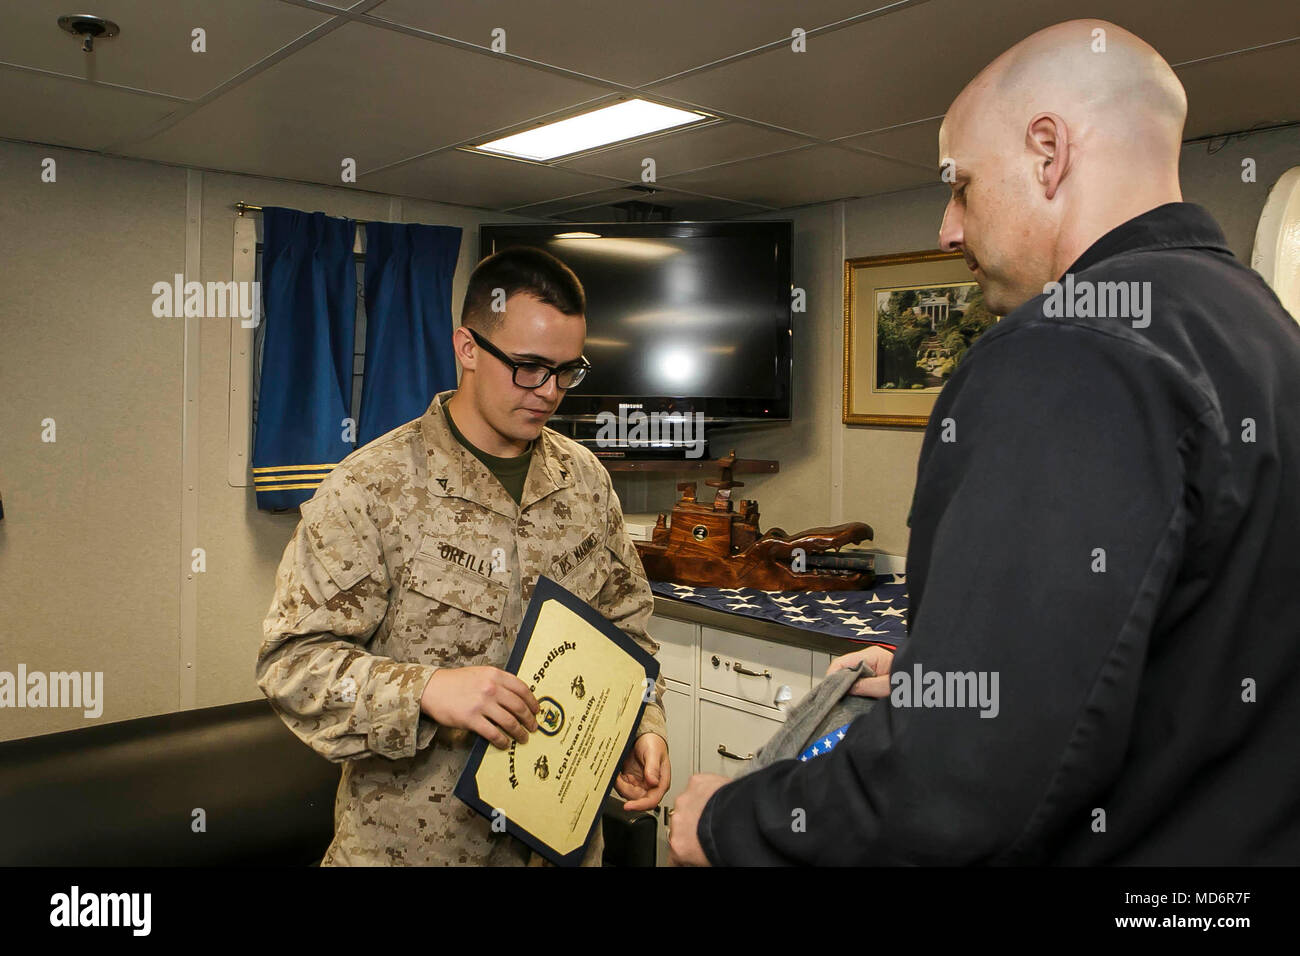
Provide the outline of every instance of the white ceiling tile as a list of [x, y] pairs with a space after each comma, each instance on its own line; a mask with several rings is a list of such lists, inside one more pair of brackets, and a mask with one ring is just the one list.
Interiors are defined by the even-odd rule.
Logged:
[[831, 146], [814, 146], [772, 156], [662, 179], [661, 184], [667, 188], [679, 187], [724, 198], [749, 200], [778, 208], [837, 199], [863, 196], [905, 188], [934, 181], [933, 171], [890, 162]]
[[[0, 6], [4, 27], [0, 32], [0, 61], [187, 98], [197, 98], [331, 17], [287, 4], [262, 0], [165, 0], [116, 0], [101, 4], [54, 3], [49, 0], [4, 0]], [[116, 22], [122, 31], [117, 37], [96, 41], [93, 54], [82, 53], [81, 42], [57, 26], [59, 16], [87, 12]], [[206, 52], [192, 52], [192, 31], [199, 27], [205, 31]]]
[[628, 210], [615, 204], [630, 202], [641, 202], [670, 208], [669, 217], [674, 220], [691, 220], [741, 217], [764, 211], [762, 206], [690, 194], [668, 189], [658, 189], [651, 193], [625, 187], [518, 208], [515, 212], [537, 218], [554, 218], [569, 221], [625, 221], [628, 217]]
[[1228, 52], [1300, 34], [1300, 13], [1292, 0], [1104, 0], [1095, 0], [1084, 15], [1112, 21], [1133, 32], [1151, 45], [1170, 63]]
[[426, 0], [387, 0], [371, 12], [373, 16], [488, 47], [495, 28], [505, 29], [506, 52], [616, 82], [635, 86], [785, 38], [797, 27], [807, 29], [834, 22], [886, 4], [869, 0], [801, 0], [798, 6], [737, 0], [654, 0], [648, 3], [593, 3], [588, 0], [552, 0], [542, 3], [513, 0], [481, 0], [459, 3], [430, 3]]
[[38, 143], [46, 143], [88, 149], [100, 149], [124, 133], [145, 128], [178, 108], [178, 102], [101, 86], [24, 71], [0, 68], [0, 137]]
[[631, 182], [641, 182], [643, 160], [648, 157], [655, 160], [656, 175], [660, 177], [693, 170], [701, 167], [765, 154], [806, 144], [804, 139], [740, 123], [723, 122], [640, 141], [631, 145], [612, 148], [563, 162], [565, 167], [621, 178]]
[[1260, 0], [1227, 3], [1219, 0], [1096, 0], [1084, 11], [1055, 0], [993, 0], [976, 4], [963, 0], [931, 0], [923, 4], [821, 36], [809, 37], [805, 54], [781, 49], [649, 88], [655, 93], [821, 137], [837, 138], [944, 113], [957, 93], [991, 60], [1031, 32], [1076, 15], [1107, 17], [1141, 35], [1172, 62], [1217, 53], [1297, 34], [1295, 3]]
[[[668, 218], [674, 221], [693, 221], [738, 218], [766, 211], [763, 207], [704, 196], [699, 196], [667, 190], [660, 190], [654, 194], [645, 196], [643, 201], [669, 208]], [[627, 210], [611, 205], [569, 210], [554, 217], [575, 222], [608, 220], [623, 221], [627, 218]]]
[[[436, 4], [421, 0], [387, 0], [370, 11], [389, 20], [351, 19], [355, 0], [332, 0], [339, 10], [280, 0], [108, 0], [94, 11], [116, 20], [124, 32], [88, 57], [54, 20], [77, 9], [52, 3], [0, 0], [0, 60], [30, 69], [0, 68], [0, 137], [115, 152], [188, 166], [338, 185], [342, 158], [357, 159], [360, 189], [569, 219], [619, 214], [606, 204], [643, 195], [617, 185], [640, 183], [643, 158], [655, 158], [660, 201], [682, 218], [738, 216], [762, 206], [786, 206], [889, 191], [934, 181], [938, 120], [958, 91], [991, 59], [1036, 28], [1079, 14], [1105, 17], [1135, 31], [1175, 64], [1280, 40], [1299, 34], [1294, 3], [1265, 0], [1095, 0], [1086, 10], [1064, 0], [929, 0], [809, 37], [806, 54], [787, 47], [707, 65], [773, 41], [884, 5], [886, 0], [810, 0], [797, 6], [748, 0], [656, 0], [653, 4], [594, 4], [587, 0], [482, 0]], [[451, 144], [513, 131], [623, 95], [609, 82], [567, 78], [551, 67], [633, 85], [699, 68], [697, 72], [648, 88], [647, 96], [784, 127], [789, 132], [728, 120], [582, 156], [547, 167], [445, 150]], [[1297, 119], [1294, 86], [1300, 63], [1300, 43], [1179, 68], [1190, 99], [1188, 138]], [[487, 48], [493, 27], [505, 28], [508, 53], [537, 60], [537, 67], [402, 31], [423, 29]], [[259, 62], [263, 68], [207, 103], [189, 106], [170, 97], [139, 95], [108, 83], [189, 98], [205, 95]], [[838, 147], [806, 146], [810, 136], [904, 160], [893, 163]], [[286, 54], [285, 46], [321, 24], [341, 26]], [[207, 30], [207, 53], [190, 52], [190, 30]], [[97, 82], [62, 79], [36, 70], [90, 77]]]
[[938, 133], [942, 120], [937, 118], [925, 121], [887, 129], [866, 135], [850, 137], [837, 141], [842, 144], [868, 150], [921, 165], [934, 166], [936, 178], [938, 173]]
[[1216, 61], [1195, 64], [1181, 68], [1177, 71], [1187, 93], [1189, 106], [1184, 138], [1243, 130], [1256, 125], [1267, 125], [1300, 120], [1300, 100], [1295, 93], [1300, 76], [1300, 41], [1286, 45]]
[[459, 150], [449, 150], [393, 168], [364, 176], [357, 183], [362, 188], [393, 194], [488, 208], [503, 209], [608, 188], [608, 180], [554, 167]]
[[1024, 34], [1060, 19], [1060, 3], [1049, 0], [999, 0], [991, 5], [960, 0], [932, 0], [886, 16], [808, 39], [806, 53], [781, 48], [650, 88], [650, 92], [820, 137], [834, 138], [943, 113], [957, 92], [992, 58]]
[[349, 23], [262, 72], [147, 141], [126, 147], [128, 154], [182, 163], [321, 182], [339, 183], [342, 159], [354, 158], [361, 174], [508, 124], [579, 103], [603, 93], [599, 87], [363, 24]]
[[519, 206], [511, 211], [521, 215], [539, 218], [545, 218], [580, 209], [607, 205], [611, 203], [639, 199], [650, 199], [645, 193], [626, 187], [598, 189], [588, 192]]

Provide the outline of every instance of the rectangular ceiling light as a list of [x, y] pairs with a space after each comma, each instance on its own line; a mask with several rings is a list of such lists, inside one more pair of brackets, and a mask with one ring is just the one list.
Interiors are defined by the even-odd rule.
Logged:
[[479, 145], [477, 150], [538, 161], [545, 161], [713, 118], [708, 114], [669, 107], [639, 99], [631, 99]]

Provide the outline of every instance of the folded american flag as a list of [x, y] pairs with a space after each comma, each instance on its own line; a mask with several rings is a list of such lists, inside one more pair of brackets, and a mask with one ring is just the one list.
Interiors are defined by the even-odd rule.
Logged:
[[748, 588], [722, 588], [686, 585], [654, 581], [650, 582], [654, 593], [661, 596], [697, 603], [710, 608], [846, 638], [864, 643], [879, 644], [895, 650], [906, 640], [907, 589], [906, 574], [877, 574], [872, 591], [795, 591], [771, 592]]

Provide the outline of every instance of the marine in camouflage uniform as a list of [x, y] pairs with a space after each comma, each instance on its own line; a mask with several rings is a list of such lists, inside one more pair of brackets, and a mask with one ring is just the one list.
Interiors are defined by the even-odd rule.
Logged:
[[[519, 506], [483, 464], [452, 436], [442, 403], [453, 391], [438, 395], [425, 414], [347, 456], [301, 507], [302, 518], [282, 557], [257, 663], [258, 684], [291, 730], [323, 757], [343, 765], [335, 809], [335, 835], [321, 865], [538, 865], [544, 861], [519, 840], [499, 832], [452, 794], [477, 734], [439, 725], [420, 710], [421, 693], [438, 667], [505, 666], [537, 578], [544, 573], [592, 605], [651, 654], [659, 648], [645, 633], [654, 601], [607, 472], [589, 450], [547, 428], [540, 431]], [[636, 731], [666, 737], [662, 677]], [[600, 865], [603, 844], [597, 825], [582, 865]]]

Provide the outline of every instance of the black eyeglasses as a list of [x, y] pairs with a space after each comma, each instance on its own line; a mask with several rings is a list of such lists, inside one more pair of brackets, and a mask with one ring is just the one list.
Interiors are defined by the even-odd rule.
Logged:
[[511, 368], [514, 385], [522, 388], [535, 389], [541, 387], [553, 373], [556, 377], [558, 388], [567, 390], [576, 386], [584, 379], [591, 366], [584, 357], [575, 362], [556, 367], [536, 363], [524, 363], [516, 362], [473, 329], [468, 329], [476, 343]]

